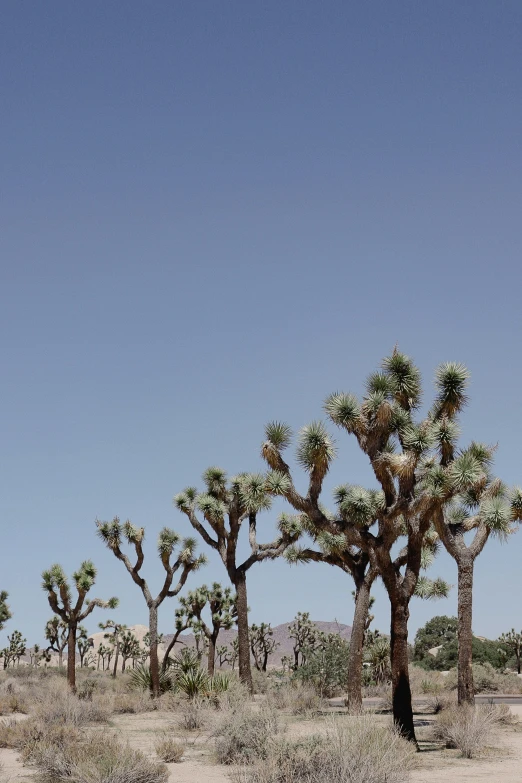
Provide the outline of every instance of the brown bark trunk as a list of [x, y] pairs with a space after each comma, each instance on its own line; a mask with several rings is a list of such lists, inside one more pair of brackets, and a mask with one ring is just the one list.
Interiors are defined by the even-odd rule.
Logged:
[[215, 658], [216, 640], [213, 634], [208, 639], [208, 674], [213, 677], [215, 670]]
[[157, 606], [149, 607], [149, 624], [150, 650], [149, 654], [150, 658], [150, 667], [152, 694], [152, 698], [157, 698], [161, 695], [160, 690], [160, 679], [158, 653]]
[[407, 739], [416, 743], [413, 715], [411, 692], [409, 680], [408, 655], [408, 624], [409, 614], [408, 601], [395, 600], [391, 602], [391, 625], [390, 646], [391, 652], [392, 686], [393, 720], [401, 734]]
[[348, 675], [346, 705], [350, 714], [356, 714], [362, 712], [362, 679], [363, 657], [365, 629], [369, 610], [371, 583], [367, 584], [364, 580], [361, 584], [357, 586], [355, 602], [355, 607], [350, 640], [347, 677]]
[[239, 659], [239, 675], [240, 679], [247, 687], [250, 693], [253, 694], [253, 685], [251, 668], [250, 653], [248, 618], [248, 607], [247, 596], [246, 575], [240, 572], [234, 581], [234, 585], [237, 595], [237, 615]]
[[117, 669], [119, 654], [119, 632], [116, 637], [115, 652], [115, 657], [112, 676], [116, 679], [117, 673]]
[[458, 563], [458, 704], [474, 704], [474, 689], [472, 663], [472, 606], [473, 572], [474, 565], [472, 558], [464, 556]]
[[76, 691], [76, 669], [75, 665], [76, 661], [76, 635], [77, 629], [76, 624], [69, 625], [68, 642], [67, 676], [69, 686], [74, 694]]

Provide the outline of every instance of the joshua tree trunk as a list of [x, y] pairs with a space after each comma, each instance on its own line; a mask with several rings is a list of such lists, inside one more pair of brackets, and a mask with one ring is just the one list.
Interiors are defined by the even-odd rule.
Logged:
[[472, 558], [461, 554], [458, 564], [458, 647], [459, 651], [458, 662], [458, 704], [474, 704], [474, 689], [472, 665], [472, 606], [473, 572], [474, 564]]
[[119, 649], [120, 645], [119, 638], [119, 632], [116, 636], [115, 652], [114, 659], [113, 673], [112, 674], [113, 678], [116, 678], [117, 674], [117, 670], [119, 654]]
[[149, 607], [149, 645], [150, 667], [152, 691], [153, 698], [159, 698], [160, 694], [160, 679], [158, 653], [158, 620], [157, 607], [153, 605]]
[[216, 641], [215, 634], [211, 634], [208, 638], [208, 673], [210, 676], [214, 676], [215, 666], [215, 659]]
[[392, 675], [393, 705], [393, 720], [402, 735], [407, 739], [416, 743], [411, 696], [411, 690], [409, 680], [408, 655], [408, 624], [409, 614], [408, 601], [395, 598], [391, 603], [391, 627], [390, 644]]
[[76, 691], [76, 639], [77, 627], [75, 623], [71, 623], [69, 626], [68, 641], [68, 652], [67, 675], [69, 686], [74, 694]]
[[249, 631], [248, 624], [248, 606], [247, 597], [246, 574], [243, 572], [236, 572], [233, 582], [237, 595], [237, 614], [239, 675], [240, 679], [247, 687], [252, 694], [253, 692], [253, 686], [250, 657]]
[[348, 666], [347, 698], [346, 702], [349, 713], [356, 714], [362, 712], [362, 681], [363, 653], [365, 632], [369, 609], [371, 584], [370, 580], [363, 580], [356, 588], [355, 608], [350, 639]]

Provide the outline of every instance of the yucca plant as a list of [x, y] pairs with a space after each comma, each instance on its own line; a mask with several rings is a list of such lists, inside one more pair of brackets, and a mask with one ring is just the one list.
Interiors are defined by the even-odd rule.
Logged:
[[[146, 529], [135, 527], [128, 519], [123, 525], [116, 516], [111, 522], [96, 521], [97, 531], [100, 538], [113, 553], [125, 566], [135, 584], [140, 588], [148, 608], [149, 616], [149, 656], [151, 672], [152, 692], [154, 699], [160, 695], [160, 669], [158, 657], [158, 608], [166, 598], [178, 595], [190, 573], [206, 563], [205, 555], [196, 556], [196, 542], [194, 538], [182, 539], [176, 532], [166, 527], [161, 530], [158, 539], [158, 552], [165, 575], [163, 585], [158, 595], [154, 598], [146, 581], [140, 573], [144, 562], [143, 543]], [[123, 538], [134, 549], [136, 558], [133, 564], [121, 547]], [[179, 571], [178, 583], [173, 588], [173, 579]]]
[[78, 570], [72, 575], [78, 595], [73, 601], [72, 593], [61, 565], [56, 564], [42, 574], [42, 587], [46, 591], [51, 610], [66, 623], [68, 628], [68, 652], [67, 677], [70, 686], [74, 693], [76, 689], [76, 642], [78, 627], [83, 620], [89, 616], [96, 607], [103, 608], [115, 608], [118, 604], [118, 600], [115, 596], [106, 601], [97, 598], [89, 600], [87, 596], [95, 582], [97, 573], [95, 566], [91, 561], [84, 561]]
[[[191, 486], [175, 496], [174, 501], [177, 508], [187, 516], [193, 527], [206, 543], [218, 553], [226, 569], [237, 596], [237, 614], [239, 657], [239, 673], [241, 681], [253, 692], [248, 625], [247, 572], [254, 564], [279, 557], [289, 545], [297, 541], [293, 529], [284, 529], [271, 543], [261, 544], [257, 541], [257, 523], [259, 514], [271, 507], [271, 490], [267, 485], [266, 474], [242, 473], [229, 480], [225, 471], [217, 466], [206, 469], [203, 478], [206, 490], [201, 493]], [[248, 521], [249, 554], [243, 562], [238, 562], [238, 545], [243, 524]], [[200, 519], [198, 512], [202, 515], [204, 522]]]
[[216, 672], [213, 676], [209, 678], [209, 693], [217, 695], [226, 692], [230, 689], [231, 681], [231, 677], [225, 672]]
[[184, 648], [179, 654], [172, 659], [170, 659], [170, 666], [176, 675], [179, 673], [188, 673], [199, 669], [200, 665], [199, 658], [195, 650], [190, 648]]
[[[458, 417], [466, 403], [467, 370], [461, 365], [445, 364], [437, 370], [435, 399], [424, 419], [417, 416], [422, 396], [421, 373], [409, 357], [396, 349], [383, 361], [381, 370], [369, 376], [363, 398], [359, 399], [352, 394], [337, 392], [327, 397], [324, 407], [329, 420], [354, 438], [371, 466], [376, 482], [376, 488], [362, 488], [349, 483], [335, 491], [336, 512], [326, 511], [320, 500], [323, 483], [335, 455], [335, 445], [325, 426], [319, 422], [304, 428], [300, 434], [297, 447], [297, 460], [309, 476], [306, 494], [297, 491], [289, 466], [282, 457], [290, 441], [290, 428], [284, 424], [268, 425], [262, 453], [272, 472], [267, 479], [273, 493], [284, 496], [298, 513], [294, 520], [320, 544], [321, 550], [333, 558], [345, 559], [346, 570], [353, 575], [349, 555], [361, 553], [360, 562], [368, 558], [386, 588], [391, 603], [391, 630], [390, 634], [394, 720], [404, 737], [415, 741], [415, 736], [408, 667], [408, 621], [410, 600], [416, 592], [426, 547], [436, 551], [437, 537], [443, 538], [444, 511], [460, 497], [481, 494], [490, 481], [486, 464], [487, 448], [474, 444], [458, 449]], [[503, 512], [490, 501], [481, 513], [485, 524], [502, 526]], [[522, 496], [522, 492], [512, 502], [513, 515], [522, 514]], [[308, 556], [296, 547], [288, 554], [295, 561]], [[444, 586], [440, 583], [431, 585], [434, 595], [440, 594]], [[421, 583], [418, 590], [426, 595], [428, 582]]]
[[[137, 664], [134, 668], [129, 670], [129, 677], [132, 687], [152, 693], [152, 678], [150, 666], [145, 664]], [[172, 678], [169, 672], [160, 671], [159, 676], [159, 685], [160, 693], [164, 693], [173, 690], [175, 686]]]
[[177, 688], [189, 698], [193, 699], [200, 696], [208, 695], [210, 691], [210, 681], [207, 673], [200, 669], [193, 669], [186, 672], [182, 672], [177, 675], [175, 679]]

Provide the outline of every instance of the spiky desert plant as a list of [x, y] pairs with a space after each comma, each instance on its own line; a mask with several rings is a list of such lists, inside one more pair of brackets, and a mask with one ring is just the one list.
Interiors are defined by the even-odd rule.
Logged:
[[498, 641], [507, 648], [516, 659], [517, 669], [517, 673], [521, 675], [522, 642], [522, 631], [517, 633], [514, 628], [512, 630], [501, 635]]
[[217, 652], [219, 659], [219, 663], [220, 667], [227, 663], [233, 671], [239, 654], [238, 641], [237, 635], [232, 641], [230, 645], [224, 645], [218, 648]]
[[63, 664], [63, 650], [67, 647], [68, 633], [68, 627], [64, 620], [55, 615], [54, 617], [47, 621], [45, 628], [45, 638], [49, 643], [47, 650], [52, 651], [58, 654], [59, 666], [61, 668]]
[[131, 629], [125, 629], [120, 636], [120, 653], [122, 657], [122, 672], [125, 672], [127, 660], [139, 657], [141, 652], [139, 641]]
[[99, 670], [100, 661], [101, 659], [102, 665], [102, 671], [105, 671], [105, 661], [111, 652], [109, 645], [105, 645], [102, 643], [98, 646], [97, 653], [97, 657], [98, 661], [97, 663], [97, 667]]
[[0, 593], [0, 631], [4, 628], [5, 624], [12, 616], [8, 605], [7, 600], [9, 596], [8, 592], [2, 590]]
[[250, 627], [250, 640], [251, 650], [255, 665], [257, 670], [266, 672], [269, 656], [281, 645], [273, 637], [273, 630], [270, 623], [266, 623], [262, 622], [260, 625], [254, 624]]
[[[113, 553], [125, 566], [135, 584], [140, 588], [148, 608], [149, 616], [149, 634], [150, 638], [149, 653], [153, 697], [158, 698], [160, 694], [158, 648], [158, 609], [166, 598], [176, 596], [184, 585], [190, 573], [206, 563], [205, 555], [195, 556], [196, 542], [193, 538], [182, 539], [175, 531], [165, 527], [160, 532], [157, 545], [159, 557], [165, 573], [163, 585], [157, 596], [153, 597], [147, 582], [140, 573], [144, 560], [143, 542], [146, 529], [135, 527], [128, 519], [123, 525], [116, 516], [111, 522], [96, 522], [99, 537]], [[135, 551], [136, 559], [133, 564], [121, 547], [123, 538]], [[174, 578], [179, 571], [178, 583], [173, 587]]]
[[85, 627], [80, 625], [78, 626], [77, 643], [78, 651], [80, 659], [80, 668], [84, 668], [85, 659], [87, 655], [93, 646], [93, 640], [89, 638], [87, 630]]
[[[280, 534], [270, 543], [260, 544], [257, 539], [257, 527], [258, 515], [271, 507], [271, 496], [264, 474], [242, 473], [228, 480], [226, 472], [218, 467], [210, 467], [202, 474], [206, 490], [202, 493], [191, 487], [175, 496], [174, 501], [177, 508], [187, 516], [193, 527], [207, 544], [219, 554], [237, 594], [237, 618], [239, 646], [239, 675], [243, 683], [253, 692], [248, 625], [247, 572], [254, 564], [279, 557], [296, 539], [294, 530], [288, 527], [280, 528]], [[249, 556], [239, 563], [238, 546], [243, 523], [248, 520]], [[199, 520], [198, 511], [202, 514], [210, 530]]]
[[290, 429], [282, 424], [269, 427], [261, 452], [274, 473], [269, 478], [275, 492], [285, 497], [304, 519], [305, 528], [333, 552], [349, 552], [351, 547], [366, 554], [384, 583], [391, 605], [391, 641], [393, 712], [395, 722], [404, 736], [415, 741], [415, 736], [408, 667], [408, 629], [409, 603], [416, 590], [421, 568], [426, 536], [431, 532], [439, 514], [457, 495], [476, 489], [484, 483], [485, 473], [471, 446], [457, 452], [455, 446], [458, 436], [457, 418], [467, 399], [464, 386], [443, 368], [436, 374], [437, 392], [433, 406], [422, 420], [414, 415], [420, 406], [422, 389], [419, 370], [407, 356], [396, 350], [383, 361], [382, 370], [368, 377], [365, 396], [360, 400], [351, 394], [333, 393], [325, 402], [325, 412], [333, 423], [353, 436], [372, 467], [378, 487], [367, 489], [351, 485], [342, 486], [335, 492], [337, 511], [331, 514], [320, 505], [320, 497], [324, 481], [335, 455], [335, 445], [325, 426], [320, 422], [304, 428], [300, 433], [296, 457], [309, 476], [307, 493], [303, 495], [296, 490], [289, 467], [281, 454], [290, 441]]
[[309, 613], [298, 612], [292, 623], [288, 627], [289, 636], [293, 641], [293, 668], [295, 672], [299, 667], [305, 663], [307, 651], [311, 651], [315, 648], [319, 641], [320, 635], [316, 625], [310, 619]]
[[47, 595], [51, 610], [67, 624], [68, 630], [68, 654], [67, 677], [70, 686], [74, 693], [76, 689], [76, 672], [75, 668], [76, 642], [78, 627], [93, 611], [96, 607], [103, 608], [115, 608], [118, 604], [118, 599], [113, 597], [106, 601], [97, 598], [89, 600], [87, 596], [95, 582], [97, 573], [95, 566], [91, 561], [83, 561], [79, 569], [73, 575], [73, 580], [78, 594], [75, 602], [65, 574], [61, 566], [56, 564], [42, 574], [42, 586]]
[[[516, 489], [510, 493], [501, 481], [490, 475], [490, 468], [494, 449], [473, 443], [467, 454], [482, 466], [484, 473], [483, 482], [466, 490], [438, 513], [436, 522], [438, 531], [446, 549], [456, 562], [458, 574], [458, 704], [474, 704], [474, 690], [472, 660], [472, 609], [474, 566], [476, 559], [483, 550], [491, 535], [504, 539], [516, 530], [515, 524], [522, 519], [522, 490]], [[471, 541], [466, 540], [467, 534], [473, 533]]]
[[[180, 603], [189, 619], [195, 632], [203, 635], [207, 641], [208, 675], [213, 676], [215, 668], [216, 643], [221, 630], [230, 630], [236, 621], [237, 615], [237, 598], [228, 587], [223, 588], [218, 582], [214, 582], [210, 588], [204, 585], [197, 589], [188, 592], [186, 596], [180, 599]], [[210, 627], [204, 620], [203, 613], [207, 607], [210, 613], [211, 621]]]

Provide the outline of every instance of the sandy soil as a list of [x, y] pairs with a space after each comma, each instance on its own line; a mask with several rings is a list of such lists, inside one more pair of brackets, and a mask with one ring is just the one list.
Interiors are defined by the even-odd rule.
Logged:
[[[411, 775], [411, 783], [475, 783], [486, 780], [490, 783], [519, 783], [522, 779], [522, 706], [513, 706], [511, 711], [518, 715], [520, 722], [518, 726], [502, 728], [481, 759], [466, 760], [459, 757], [458, 751], [442, 750], [425, 750], [418, 755], [418, 768]], [[138, 715], [127, 715], [115, 716], [110, 727], [132, 746], [154, 757], [154, 742], [158, 733], [167, 729], [188, 745], [184, 760], [180, 763], [170, 765], [170, 783], [226, 783], [230, 780], [226, 769], [212, 762], [212, 744], [204, 733], [185, 733], [177, 727], [176, 718], [172, 713], [155, 712]], [[28, 768], [22, 767], [16, 750], [0, 749], [0, 782], [5, 783], [35, 783], [35, 774]], [[301, 736], [318, 731], [319, 727], [317, 721], [291, 721], [289, 728], [289, 736]], [[426, 716], [419, 716], [419, 739], [428, 729], [427, 724], [431, 719]], [[375, 720], [386, 720], [377, 715]]]

